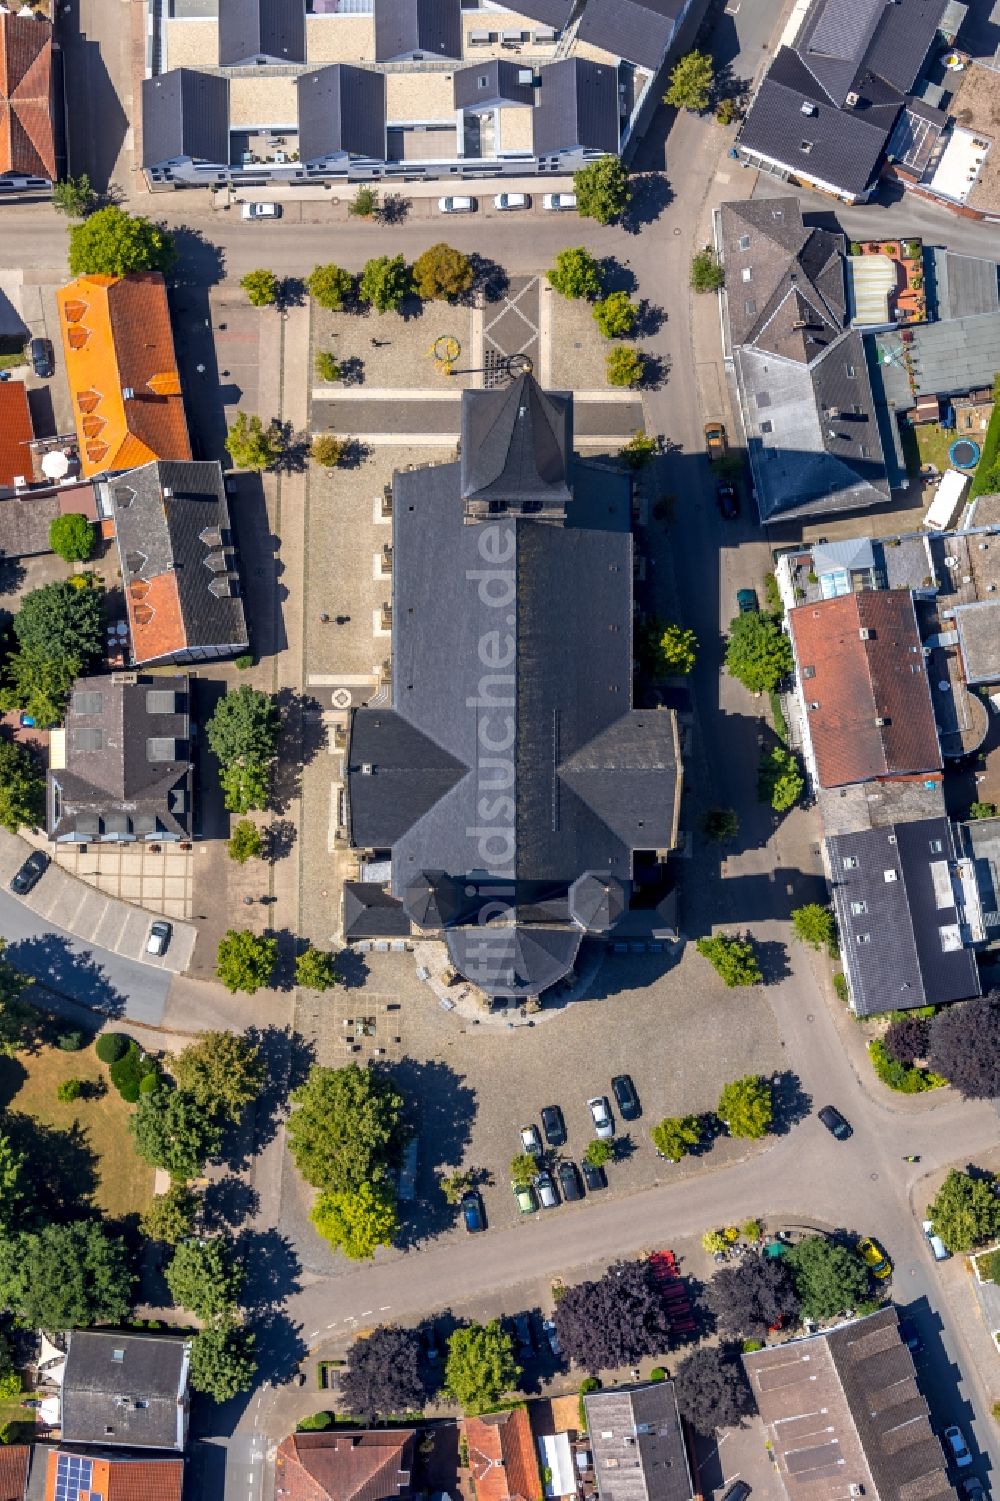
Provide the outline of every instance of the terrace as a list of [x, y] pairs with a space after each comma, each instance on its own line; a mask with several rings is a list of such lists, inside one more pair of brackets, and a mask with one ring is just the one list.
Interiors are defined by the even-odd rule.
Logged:
[[926, 321], [927, 311], [922, 245], [919, 239], [877, 242], [852, 242], [847, 263], [850, 303], [853, 325], [862, 327], [905, 326]]

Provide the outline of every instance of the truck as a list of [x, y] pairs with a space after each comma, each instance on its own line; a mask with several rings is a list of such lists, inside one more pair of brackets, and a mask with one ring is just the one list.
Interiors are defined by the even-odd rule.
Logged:
[[942, 477], [935, 496], [923, 519], [923, 525], [930, 529], [941, 531], [949, 530], [955, 523], [961, 511], [965, 492], [970, 476], [956, 469], [948, 469]]

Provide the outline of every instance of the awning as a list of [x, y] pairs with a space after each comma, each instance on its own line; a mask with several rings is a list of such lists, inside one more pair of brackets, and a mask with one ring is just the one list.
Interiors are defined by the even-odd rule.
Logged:
[[543, 1473], [549, 1473], [552, 1477], [544, 1483], [545, 1498], [558, 1498], [576, 1495], [577, 1488], [570, 1441], [567, 1432], [539, 1437], [538, 1442]]

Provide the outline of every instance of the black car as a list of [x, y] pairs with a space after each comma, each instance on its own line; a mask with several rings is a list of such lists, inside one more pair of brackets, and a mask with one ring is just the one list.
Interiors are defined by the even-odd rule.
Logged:
[[818, 1118], [826, 1128], [838, 1140], [847, 1140], [852, 1134], [852, 1128], [842, 1113], [830, 1104], [818, 1110]]
[[587, 1188], [591, 1193], [607, 1187], [607, 1180], [604, 1168], [593, 1164], [584, 1157], [582, 1165], [582, 1169]]
[[721, 514], [726, 519], [734, 519], [739, 516], [740, 509], [738, 493], [733, 485], [728, 482], [719, 482], [716, 487], [717, 500]]
[[541, 1110], [541, 1121], [547, 1143], [554, 1148], [566, 1142], [566, 1132], [563, 1116], [560, 1108], [555, 1105], [548, 1105]]
[[478, 1232], [485, 1229], [485, 1220], [481, 1198], [477, 1190], [469, 1190], [461, 1198], [461, 1209], [466, 1230], [470, 1233]]
[[24, 896], [32, 890], [50, 864], [49, 856], [41, 851], [34, 851], [25, 861], [10, 881], [10, 889], [17, 895]]
[[630, 1075], [623, 1074], [613, 1077], [612, 1082], [612, 1087], [622, 1118], [628, 1121], [638, 1120], [642, 1113], [640, 1101]]
[[751, 1487], [745, 1480], [737, 1479], [731, 1484], [722, 1497], [722, 1501], [745, 1501], [751, 1494]]
[[531, 1354], [534, 1349], [534, 1338], [530, 1318], [527, 1312], [521, 1312], [515, 1316], [513, 1320], [514, 1328], [520, 1351], [526, 1354]]
[[29, 356], [34, 373], [41, 378], [50, 378], [54, 372], [53, 347], [51, 341], [46, 338], [39, 337], [31, 339], [29, 347]]
[[557, 1170], [563, 1197], [568, 1202], [579, 1200], [583, 1198], [583, 1191], [578, 1170], [574, 1162], [566, 1160], [560, 1163]]
[[912, 1355], [920, 1352], [923, 1348], [923, 1344], [916, 1326], [910, 1318], [900, 1318], [898, 1326], [900, 1336]]

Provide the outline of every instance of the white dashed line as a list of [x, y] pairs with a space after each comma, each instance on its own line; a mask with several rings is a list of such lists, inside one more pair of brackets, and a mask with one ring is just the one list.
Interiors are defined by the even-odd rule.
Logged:
[[370, 1309], [362, 1312], [359, 1316], [363, 1318], [371, 1315], [374, 1310]]
[[387, 1311], [390, 1309], [391, 1305], [380, 1305], [379, 1311]]
[[318, 1329], [312, 1332], [307, 1338], [311, 1339], [315, 1338], [322, 1330]]

